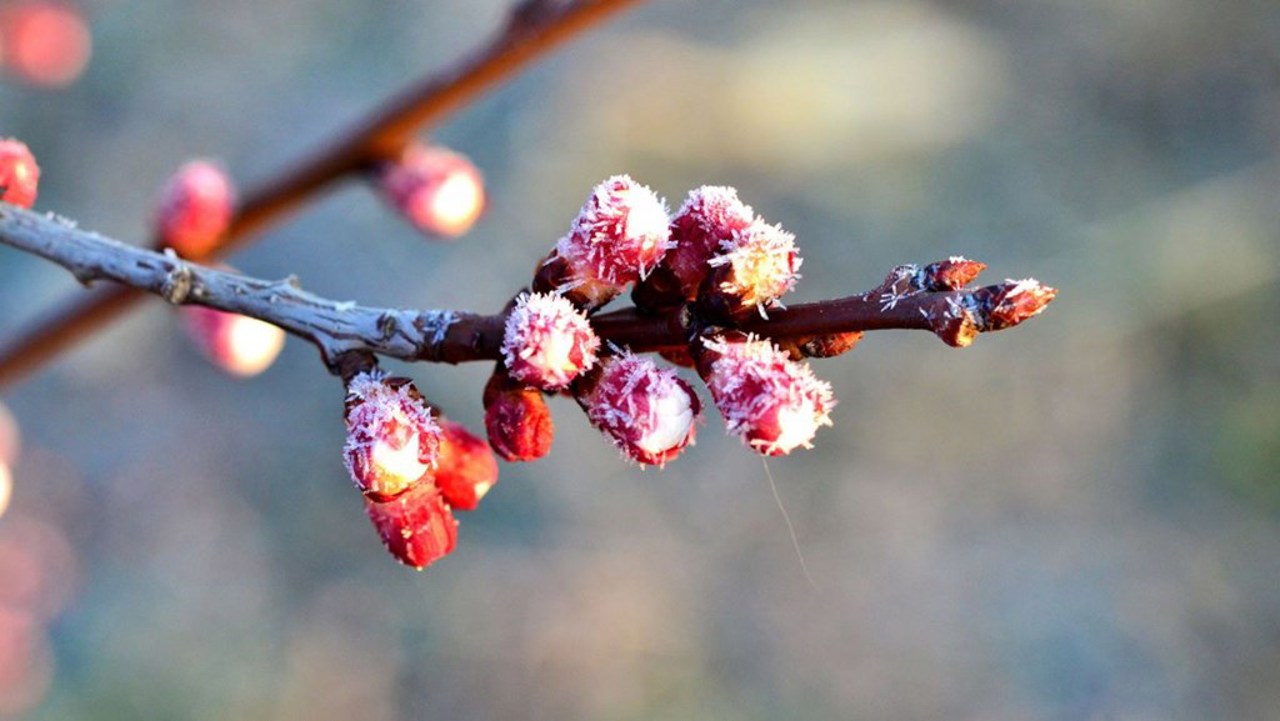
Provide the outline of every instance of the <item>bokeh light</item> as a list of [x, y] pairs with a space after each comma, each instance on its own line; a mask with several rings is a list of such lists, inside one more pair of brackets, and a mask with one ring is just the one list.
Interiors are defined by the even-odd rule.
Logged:
[[6, 69], [21, 79], [33, 85], [53, 87], [65, 86], [78, 78], [88, 63], [91, 54], [92, 40], [88, 26], [82, 13], [75, 5], [37, 0], [29, 2], [19, 2], [0, 7], [0, 56]]

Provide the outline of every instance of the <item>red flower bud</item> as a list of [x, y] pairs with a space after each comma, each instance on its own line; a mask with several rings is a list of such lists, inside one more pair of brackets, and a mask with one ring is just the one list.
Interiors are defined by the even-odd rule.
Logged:
[[577, 283], [600, 284], [619, 290], [626, 285], [643, 277], [659, 262], [670, 246], [667, 211], [662, 201], [648, 187], [638, 184], [625, 174], [609, 178], [596, 187], [573, 223], [569, 232], [557, 243], [557, 255], [566, 261]]
[[438, 464], [435, 474], [435, 483], [445, 500], [455, 509], [469, 511], [475, 509], [479, 502], [498, 480], [498, 468], [497, 461], [487, 442], [471, 433], [463, 425], [442, 418], [439, 422], [441, 429]]
[[173, 249], [181, 256], [191, 258], [202, 258], [212, 250], [229, 225], [232, 216], [235, 192], [228, 176], [218, 165], [206, 160], [193, 160], [183, 165], [167, 182], [161, 193], [154, 219], [155, 233], [158, 240]]
[[25, 144], [15, 139], [0, 139], [0, 200], [24, 208], [30, 208], [36, 200], [40, 170], [32, 153]]
[[507, 319], [502, 347], [505, 364], [511, 375], [518, 382], [547, 390], [565, 387], [584, 370], [593, 367], [600, 342], [584, 314], [563, 297], [547, 294], [521, 294]]
[[419, 482], [436, 467], [441, 431], [416, 389], [408, 379], [386, 377], [379, 372], [357, 374], [348, 384], [345, 415], [348, 435], [343, 454], [347, 469], [358, 489], [374, 501], [386, 501], [404, 493], [416, 485], [434, 485]]
[[967, 259], [961, 256], [954, 256], [946, 260], [928, 264], [921, 272], [921, 285], [924, 290], [936, 291], [959, 290], [971, 282], [987, 267], [984, 263]]
[[719, 251], [706, 262], [711, 269], [708, 293], [704, 301], [712, 308], [732, 315], [743, 309], [757, 308], [763, 314], [765, 309], [793, 287], [800, 276], [796, 272], [802, 263], [796, 249], [793, 235], [757, 219], [741, 230], [735, 230], [728, 239], [722, 240]]
[[819, 426], [832, 425], [828, 414], [835, 404], [829, 384], [815, 378], [807, 364], [793, 362], [786, 353], [768, 341], [748, 337], [744, 340], [703, 339], [704, 351], [699, 365], [714, 401], [725, 420], [727, 431], [761, 454], [773, 456], [784, 455], [801, 446], [808, 448]]
[[482, 214], [486, 203], [484, 182], [480, 172], [466, 156], [441, 147], [415, 145], [407, 149], [399, 161], [386, 164], [381, 170], [378, 183], [385, 199], [396, 211], [417, 228], [431, 235], [452, 238], [465, 234]]
[[491, 378], [484, 392], [485, 425], [490, 447], [507, 462], [523, 462], [537, 460], [549, 453], [554, 437], [554, 423], [545, 399], [540, 391], [523, 387], [513, 382], [505, 372], [497, 372]]
[[650, 359], [629, 354], [605, 359], [598, 375], [577, 398], [592, 424], [608, 436], [625, 457], [642, 464], [663, 465], [693, 442], [700, 403], [692, 388], [671, 369], [661, 369]]
[[249, 377], [265, 371], [279, 355], [285, 343], [285, 332], [277, 326], [249, 317], [189, 304], [180, 308], [183, 327], [198, 351], [217, 367], [234, 376]]
[[67, 85], [79, 76], [88, 62], [92, 44], [90, 32], [80, 10], [71, 4], [41, 0], [11, 3], [8, 7], [0, 7], [0, 59], [5, 67], [18, 77], [32, 85], [54, 87]]
[[734, 188], [718, 186], [703, 186], [690, 192], [671, 223], [670, 230], [674, 246], [662, 262], [678, 277], [684, 299], [693, 299], [709, 269], [708, 261], [722, 249], [723, 243], [748, 227], [755, 218], [753, 209], [740, 201]]
[[1039, 314], [1056, 297], [1057, 289], [1043, 285], [1033, 278], [1022, 280], [1007, 280], [1002, 284], [980, 288], [974, 291], [972, 297], [979, 306], [979, 315], [982, 319], [982, 330], [993, 331], [1009, 328]]
[[457, 537], [457, 523], [449, 507], [436, 487], [429, 483], [420, 483], [391, 500], [380, 502], [369, 498], [365, 499], [366, 512], [376, 528], [386, 548], [399, 562], [420, 570], [451, 552], [455, 548]]

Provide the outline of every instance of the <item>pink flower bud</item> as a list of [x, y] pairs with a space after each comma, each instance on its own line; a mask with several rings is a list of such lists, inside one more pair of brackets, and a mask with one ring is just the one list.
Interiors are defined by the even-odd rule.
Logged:
[[772, 456], [785, 455], [800, 446], [809, 448], [818, 427], [831, 424], [829, 413], [835, 404], [829, 384], [815, 378], [807, 365], [792, 361], [785, 352], [769, 342], [748, 336], [745, 340], [705, 339], [703, 343], [705, 350], [700, 366], [715, 403], [725, 420], [727, 431], [759, 453]]
[[661, 369], [650, 359], [629, 354], [605, 359], [597, 378], [588, 390], [578, 398], [592, 424], [608, 436], [625, 457], [642, 464], [663, 465], [693, 442], [695, 434], [695, 422], [700, 411], [700, 403], [692, 388], [671, 369]]
[[457, 523], [449, 507], [436, 487], [429, 483], [420, 483], [391, 500], [380, 502], [369, 498], [365, 499], [366, 512], [377, 530], [387, 550], [401, 563], [420, 570], [450, 553], [455, 548], [457, 537]]
[[540, 391], [523, 387], [513, 382], [505, 372], [499, 372], [492, 376], [484, 391], [485, 425], [490, 447], [507, 462], [529, 462], [543, 457], [550, 451], [554, 438], [554, 423], [545, 399]]
[[0, 139], [0, 200], [24, 208], [30, 208], [36, 200], [40, 170], [32, 153], [25, 144], [15, 139]]
[[571, 226], [570, 232], [557, 243], [557, 254], [568, 263], [578, 283], [602, 284], [618, 290], [643, 277], [659, 262], [670, 246], [667, 211], [664, 204], [648, 187], [638, 184], [625, 174], [609, 178], [596, 187]]
[[57, 87], [67, 85], [79, 76], [89, 60], [92, 45], [90, 32], [80, 10], [67, 3], [42, 0], [31, 0], [0, 7], [0, 60], [7, 69], [26, 82], [36, 86]]
[[746, 227], [733, 232], [729, 238], [722, 240], [719, 251], [706, 262], [712, 268], [710, 292], [724, 311], [733, 314], [742, 309], [758, 308], [761, 313], [794, 286], [799, 277], [797, 271], [802, 262], [797, 253], [794, 235], [756, 218]]
[[584, 314], [563, 297], [549, 294], [521, 294], [507, 319], [502, 347], [505, 364], [515, 381], [547, 390], [565, 387], [583, 371], [593, 366], [600, 342]]
[[193, 160], [183, 165], [167, 182], [162, 191], [154, 218], [154, 230], [158, 241], [174, 249], [181, 257], [202, 258], [212, 251], [228, 227], [232, 216], [235, 192], [228, 176], [218, 165], [206, 160]]
[[388, 378], [379, 372], [357, 374], [348, 384], [345, 415], [348, 435], [344, 450], [345, 464], [357, 488], [372, 500], [385, 501], [394, 498], [416, 485], [435, 485], [419, 482], [436, 467], [441, 431], [413, 384], [405, 378]]
[[180, 309], [183, 327], [198, 351], [217, 367], [234, 376], [250, 377], [265, 371], [276, 359], [284, 346], [285, 332], [277, 326], [249, 317], [188, 304]]
[[746, 229], [755, 218], [753, 209], [739, 200], [736, 189], [722, 186], [703, 186], [690, 192], [671, 224], [671, 235], [674, 246], [664, 261], [679, 279], [684, 298], [693, 299], [708, 271], [708, 261], [724, 248], [724, 243]]
[[455, 509], [469, 511], [475, 509], [480, 501], [498, 480], [498, 468], [497, 461], [487, 442], [471, 433], [463, 425], [441, 418], [440, 422], [441, 434], [437, 468], [435, 474], [435, 483], [445, 500]]
[[415, 227], [431, 235], [453, 238], [466, 233], [481, 215], [486, 203], [484, 182], [481, 173], [466, 156], [440, 147], [415, 145], [407, 149], [401, 159], [382, 168], [378, 183], [387, 202]]

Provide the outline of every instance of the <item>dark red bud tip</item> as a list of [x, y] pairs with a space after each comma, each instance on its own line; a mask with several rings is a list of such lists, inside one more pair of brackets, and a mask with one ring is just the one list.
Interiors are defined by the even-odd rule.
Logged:
[[30, 208], [36, 200], [40, 170], [32, 153], [24, 143], [14, 139], [0, 139], [0, 200], [23, 208]]
[[548, 405], [540, 391], [516, 386], [512, 388], [510, 379], [503, 373], [497, 373], [491, 379], [485, 390], [485, 426], [490, 446], [500, 457], [509, 462], [523, 462], [537, 460], [549, 453], [554, 437], [554, 425]]
[[439, 422], [442, 430], [435, 481], [437, 486], [445, 499], [454, 509], [467, 511], [474, 510], [480, 501], [498, 480], [498, 467], [496, 458], [485, 440], [473, 434], [460, 424], [442, 418]]
[[1043, 285], [1033, 279], [1008, 280], [1004, 283], [975, 290], [973, 296], [978, 305], [980, 314], [983, 320], [983, 331], [994, 331], [1012, 327], [1042, 312], [1047, 305], [1056, 297], [1057, 289]]
[[987, 267], [985, 263], [964, 258], [960, 256], [954, 256], [946, 260], [929, 264], [922, 271], [922, 285], [924, 290], [937, 291], [958, 290], [972, 282]]
[[457, 524], [448, 505], [433, 484], [425, 483], [415, 486], [390, 501], [380, 502], [365, 498], [366, 512], [377, 530], [385, 547], [401, 563], [420, 570], [450, 553], [456, 545]]

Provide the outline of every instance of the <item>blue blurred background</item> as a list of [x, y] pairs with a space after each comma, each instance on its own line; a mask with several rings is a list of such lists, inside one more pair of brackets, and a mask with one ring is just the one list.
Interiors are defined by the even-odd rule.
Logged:
[[[1032, 275], [1062, 291], [1042, 318], [958, 352], [925, 333], [873, 333], [852, 355], [816, 364], [841, 402], [814, 450], [769, 462], [814, 583], [808, 583], [759, 459], [725, 436], [712, 410], [693, 449], [662, 471], [625, 466], [569, 401], [553, 401], [559, 437], [549, 459], [510, 466], [477, 512], [462, 516], [458, 550], [422, 574], [398, 566], [383, 550], [340, 463], [342, 390], [309, 347], [292, 339], [275, 367], [249, 382], [224, 377], [187, 346], [170, 309], [154, 301], [3, 395], [24, 436], [11, 505], [0, 521], [0, 716], [36, 719], [985, 719], [1280, 719], [1280, 7], [1272, 0], [772, 1], [650, 2], [572, 44], [457, 116], [432, 138], [472, 156], [487, 178], [490, 208], [471, 234], [451, 245], [425, 242], [357, 181], [343, 184], [230, 260], [255, 276], [297, 274], [311, 291], [370, 304], [496, 310], [566, 228], [594, 182], [627, 171], [677, 205], [692, 186], [728, 183], [764, 216], [796, 233], [806, 260], [796, 302], [850, 294], [875, 285], [892, 265], [962, 254], [988, 262], [991, 280]], [[215, 156], [247, 187], [332, 137], [386, 95], [476, 46], [500, 23], [508, 3], [495, 0], [136, 2], [85, 3], [94, 54], [78, 81], [57, 91], [0, 78], [0, 134], [27, 141], [44, 167], [38, 206], [125, 241], [144, 242], [157, 188], [188, 157]], [[0, 252], [0, 334], [8, 334], [80, 291], [66, 272], [7, 249]], [[486, 367], [398, 366], [453, 417], [477, 426]]]

